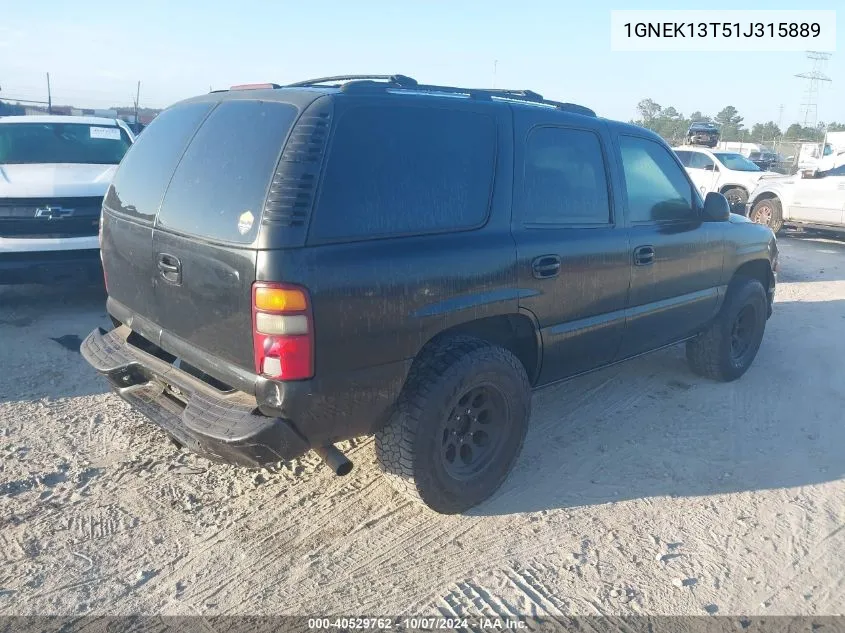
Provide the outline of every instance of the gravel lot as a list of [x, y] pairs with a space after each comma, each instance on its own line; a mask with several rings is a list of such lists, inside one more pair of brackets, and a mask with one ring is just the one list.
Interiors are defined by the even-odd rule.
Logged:
[[755, 364], [744, 378], [727, 386], [697, 378], [687, 369], [680, 346], [536, 393], [530, 432], [517, 467], [498, 494], [467, 516], [441, 517], [402, 500], [379, 476], [370, 439], [350, 447], [356, 469], [347, 478], [336, 478], [312, 455], [270, 471], [254, 472], [216, 465], [177, 450], [162, 433], [112, 395], [78, 355], [79, 338], [106, 322], [101, 292], [13, 286], [0, 291], [0, 614], [391, 614], [408, 613], [480, 615], [533, 614], [837, 614], [845, 612], [845, 362], [845, 241], [799, 235], [781, 238], [781, 277], [776, 306]]

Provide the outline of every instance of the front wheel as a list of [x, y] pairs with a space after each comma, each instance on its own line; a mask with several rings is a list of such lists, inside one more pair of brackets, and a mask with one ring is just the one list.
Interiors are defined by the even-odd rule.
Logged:
[[525, 370], [519, 360], [508, 350], [474, 338], [462, 337], [450, 340], [428, 351], [416, 362], [396, 409], [387, 425], [376, 434], [376, 454], [385, 476], [394, 487], [412, 500], [423, 503], [439, 513], [450, 514], [462, 512], [488, 498], [503, 482], [520, 452], [530, 416], [530, 386]]
[[769, 198], [760, 201], [754, 204], [748, 218], [756, 223], [768, 226], [776, 234], [783, 228], [782, 207], [780, 201], [776, 198]]
[[708, 329], [695, 339], [688, 341], [686, 345], [686, 354], [689, 366], [697, 374], [715, 380], [729, 382], [741, 377], [751, 365], [762, 341], [768, 314], [768, 303], [765, 289], [758, 279], [738, 277], [732, 282], [720, 313]]
[[748, 192], [740, 187], [733, 187], [724, 191], [723, 194], [729, 202], [731, 212], [742, 214], [744, 211], [745, 206], [748, 199]]

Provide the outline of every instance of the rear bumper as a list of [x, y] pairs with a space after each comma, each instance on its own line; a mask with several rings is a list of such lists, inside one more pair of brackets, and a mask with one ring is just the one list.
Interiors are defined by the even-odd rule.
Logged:
[[240, 391], [221, 392], [181, 369], [128, 343], [129, 328], [122, 326], [109, 332], [99, 329], [92, 332], [81, 345], [81, 352], [86, 361], [107, 378], [118, 394], [187, 448], [211, 460], [251, 467], [255, 467], [295, 458], [310, 449], [309, 442], [299, 434], [288, 420], [259, 414], [255, 399]]
[[98, 249], [81, 249], [75, 250], [25, 251], [0, 251], [0, 284], [21, 284], [25, 283], [54, 284], [76, 281], [102, 282], [103, 278], [102, 268]]

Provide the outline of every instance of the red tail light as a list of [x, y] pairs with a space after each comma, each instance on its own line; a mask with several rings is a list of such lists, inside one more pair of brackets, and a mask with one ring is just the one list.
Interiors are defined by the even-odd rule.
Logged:
[[310, 301], [307, 290], [295, 285], [264, 282], [255, 282], [252, 291], [252, 309], [255, 368], [258, 374], [278, 380], [303, 380], [314, 376], [314, 335]]

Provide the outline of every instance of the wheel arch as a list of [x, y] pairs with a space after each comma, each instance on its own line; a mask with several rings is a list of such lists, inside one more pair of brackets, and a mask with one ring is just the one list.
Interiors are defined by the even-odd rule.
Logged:
[[767, 293], [768, 293], [775, 281], [774, 275], [769, 260], [765, 258], [757, 258], [743, 263], [735, 270], [729, 282], [728, 290], [735, 285], [737, 281], [743, 278], [751, 278], [760, 281]]
[[502, 347], [513, 353], [523, 366], [531, 384], [535, 385], [539, 375], [542, 358], [542, 345], [539, 328], [536, 318], [531, 312], [521, 310], [518, 312], [503, 314], [466, 321], [443, 330], [432, 337], [421, 347], [414, 360], [409, 375], [413, 374], [413, 367], [427, 354], [437, 347], [446, 344], [450, 339], [463, 336], [477, 338]]

